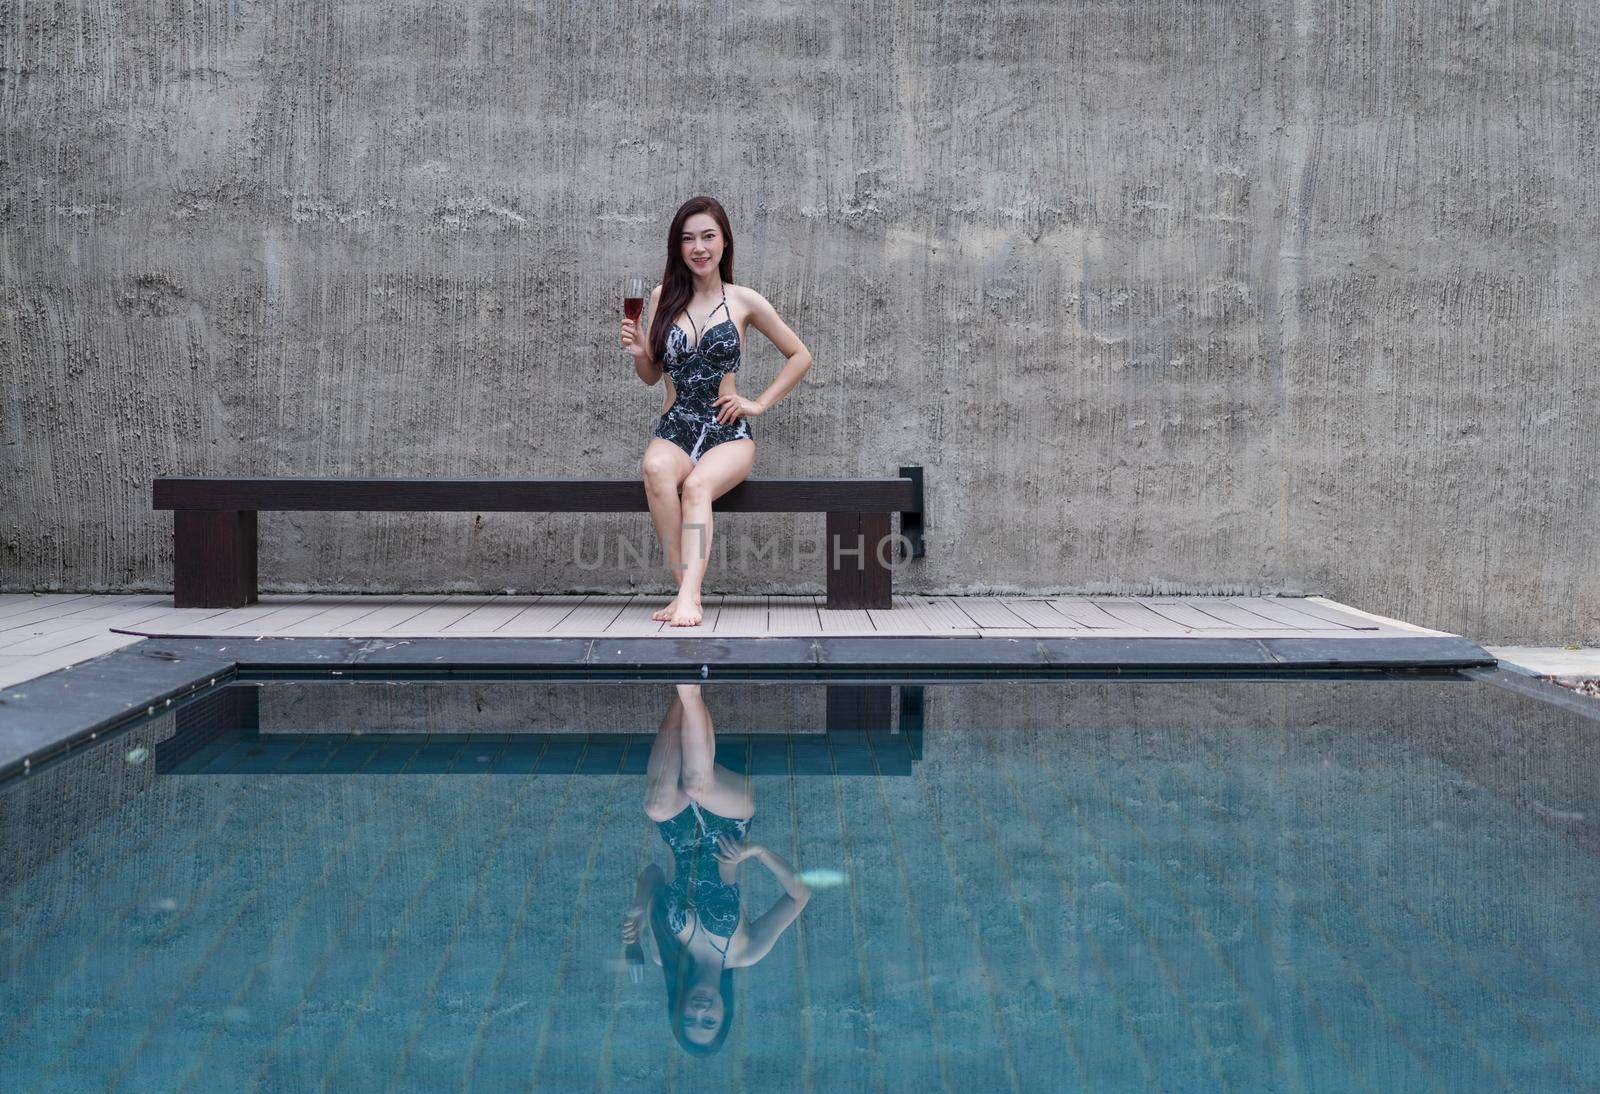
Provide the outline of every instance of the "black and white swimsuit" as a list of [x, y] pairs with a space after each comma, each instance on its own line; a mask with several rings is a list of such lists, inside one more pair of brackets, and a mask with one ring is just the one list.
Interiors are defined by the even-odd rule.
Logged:
[[657, 823], [658, 831], [675, 858], [674, 878], [664, 889], [667, 923], [675, 933], [682, 931], [693, 914], [699, 927], [723, 941], [712, 945], [723, 952], [741, 920], [740, 888], [737, 882], [729, 884], [722, 882], [717, 859], [717, 836], [721, 835], [736, 843], [744, 840], [751, 823], [751, 818], [735, 819], [723, 817], [692, 801], [670, 820]]
[[[653, 436], [669, 440], [684, 450], [695, 464], [706, 450], [727, 441], [754, 438], [745, 417], [731, 423], [717, 422], [716, 416], [718, 409], [714, 404], [723, 374], [737, 372], [740, 363], [741, 345], [737, 327], [728, 311], [727, 318], [701, 332], [694, 347], [689, 345], [687, 334], [674, 322], [667, 335], [664, 370], [673, 383], [675, 394], [674, 402], [655, 424]], [[725, 287], [718, 308], [727, 311]]]

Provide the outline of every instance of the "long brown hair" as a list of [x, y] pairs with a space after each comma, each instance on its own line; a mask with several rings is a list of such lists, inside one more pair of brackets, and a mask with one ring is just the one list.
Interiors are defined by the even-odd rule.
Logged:
[[[695, 962], [687, 947], [680, 943], [668, 921], [664, 886], [658, 886], [650, 902], [650, 924], [661, 959], [668, 1021], [675, 1039], [685, 1052], [695, 1056], [708, 1056], [720, 1051], [728, 1036], [734, 1017], [734, 999], [733, 971], [724, 965], [719, 980], [719, 991], [723, 1004], [723, 1020], [713, 1040], [703, 1045], [689, 1040], [684, 1032], [682, 1023], [685, 1004], [693, 977]], [[692, 918], [699, 913], [691, 905], [686, 912]]]
[[692, 272], [682, 258], [681, 238], [686, 220], [697, 213], [708, 213], [717, 223], [724, 238], [724, 248], [719, 265], [720, 277], [724, 283], [731, 283], [733, 275], [734, 245], [729, 219], [721, 203], [708, 196], [696, 196], [683, 203], [674, 215], [668, 234], [666, 259], [661, 292], [656, 311], [651, 317], [649, 340], [652, 360], [659, 364], [665, 362], [666, 342], [670, 327], [692, 298], [694, 289]]

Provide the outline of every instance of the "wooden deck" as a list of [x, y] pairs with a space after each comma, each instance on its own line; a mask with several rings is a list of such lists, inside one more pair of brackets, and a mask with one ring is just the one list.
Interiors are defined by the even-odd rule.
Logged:
[[666, 602], [665, 595], [416, 595], [262, 594], [259, 603], [234, 609], [173, 608], [170, 594], [93, 595], [12, 593], [0, 595], [0, 689], [20, 683], [151, 637], [328, 638], [425, 637], [504, 638], [868, 636], [1268, 638], [1344, 638], [1449, 635], [1366, 612], [1322, 597], [895, 596], [893, 610], [826, 611], [821, 596], [708, 596], [702, 624], [676, 629], [648, 617]]

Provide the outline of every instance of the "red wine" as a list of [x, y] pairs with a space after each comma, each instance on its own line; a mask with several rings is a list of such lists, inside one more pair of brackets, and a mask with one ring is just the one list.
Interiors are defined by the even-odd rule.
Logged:
[[624, 301], [624, 311], [625, 317], [636, 322], [642, 313], [643, 299], [640, 297], [627, 297]]

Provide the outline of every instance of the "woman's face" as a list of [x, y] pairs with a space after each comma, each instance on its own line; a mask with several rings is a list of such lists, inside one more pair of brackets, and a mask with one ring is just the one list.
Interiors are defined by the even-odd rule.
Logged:
[[687, 1039], [697, 1044], [709, 1044], [715, 1039], [724, 1017], [724, 1003], [719, 993], [709, 988], [703, 986], [694, 988], [685, 999], [683, 1013], [684, 1032]]
[[696, 276], [706, 275], [719, 266], [724, 246], [724, 242], [719, 226], [713, 217], [705, 213], [697, 213], [686, 219], [680, 242], [682, 260]]

